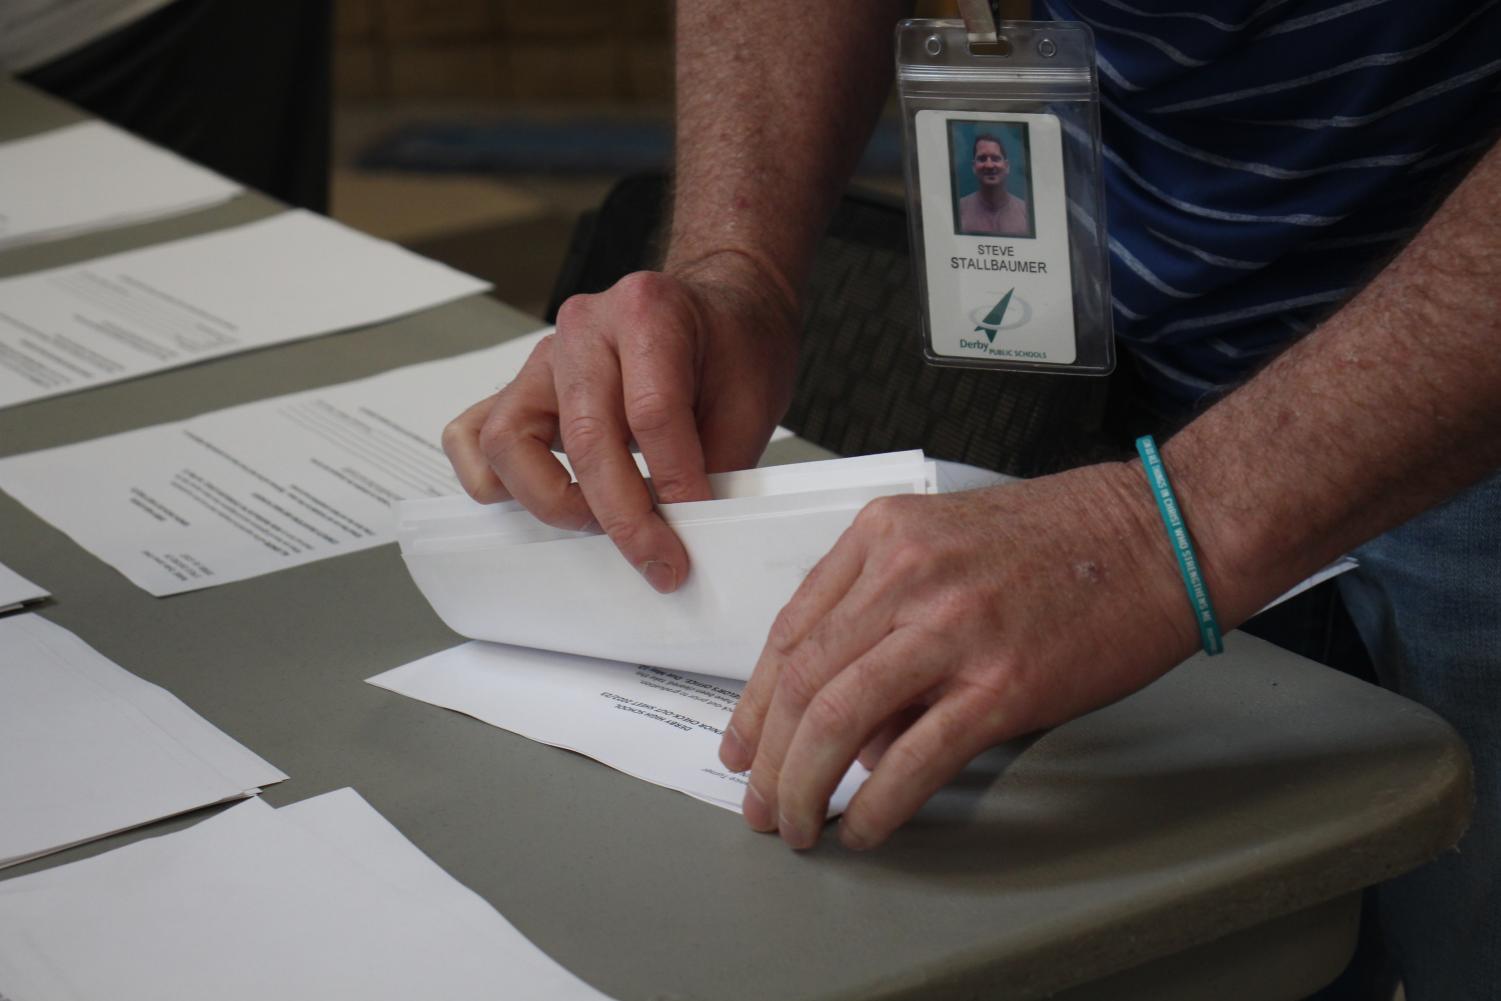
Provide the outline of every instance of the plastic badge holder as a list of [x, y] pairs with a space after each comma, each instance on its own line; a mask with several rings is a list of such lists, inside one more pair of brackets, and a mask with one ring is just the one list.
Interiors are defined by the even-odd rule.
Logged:
[[914, 261], [923, 304], [923, 346], [927, 360], [934, 365], [1104, 376], [1115, 367], [1103, 186], [1101, 182], [1098, 99], [1092, 32], [1077, 22], [1001, 22], [996, 43], [971, 43], [963, 22], [955, 20], [906, 20], [898, 26], [896, 40], [898, 91], [904, 124], [906, 189]]

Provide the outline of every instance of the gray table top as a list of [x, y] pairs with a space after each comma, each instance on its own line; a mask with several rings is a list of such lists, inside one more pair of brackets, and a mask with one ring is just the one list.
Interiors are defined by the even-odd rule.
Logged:
[[[452, 875], [484, 896], [535, 942], [592, 984], [621, 999], [1039, 997], [1329, 901], [1427, 860], [1456, 840], [1468, 814], [1468, 758], [1452, 729], [1421, 707], [1236, 633], [1220, 659], [1195, 658], [1134, 697], [1046, 734], [987, 753], [879, 852], [846, 853], [830, 837], [818, 851], [798, 855], [747, 829], [737, 816], [619, 774], [586, 759], [364, 684], [362, 679], [458, 642], [425, 605], [391, 545], [165, 600], [150, 597], [11, 499], [0, 494], [0, 559], [55, 593], [39, 611], [139, 676], [160, 684], [292, 777], [264, 794], [276, 806], [351, 785]], [[388, 324], [269, 349], [0, 411], [0, 455], [54, 446], [477, 348], [536, 327], [536, 321], [481, 295]], [[187, 216], [0, 253], [0, 277], [252, 220], [278, 208], [254, 194]], [[0, 140], [76, 119], [78, 113], [15, 84], [0, 82]], [[190, 824], [201, 813], [113, 837], [0, 873], [5, 879]]]

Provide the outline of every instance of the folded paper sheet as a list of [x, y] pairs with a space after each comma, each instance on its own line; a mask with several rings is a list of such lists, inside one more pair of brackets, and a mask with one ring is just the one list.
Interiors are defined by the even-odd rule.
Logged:
[[269, 998], [357, 998], [361, 1001], [409, 1001], [416, 998], [506, 999], [510, 1001], [604, 1001], [605, 996], [544, 955], [494, 909], [434, 864], [353, 791], [345, 788], [276, 811], [259, 799], [241, 804], [183, 831], [143, 841], [83, 861], [0, 883], [0, 985], [16, 1001], [265, 1001]]
[[0, 143], [0, 249], [190, 211], [226, 201], [243, 190], [240, 185], [102, 121], [88, 121], [62, 127], [34, 136]]
[[67, 631], [32, 613], [0, 619], [0, 826], [0, 867], [199, 807], [250, 795], [287, 777], [202, 718], [168, 692], [127, 672]]
[[[665, 505], [659, 509], [685, 545], [694, 570], [673, 595], [657, 594], [622, 560], [607, 536], [549, 528], [513, 502], [485, 507], [462, 497], [406, 502], [399, 507], [398, 538], [411, 575], [446, 624], [465, 637], [743, 680], [749, 677], [774, 617], [868, 501], [884, 495], [930, 493], [942, 488], [940, 470], [916, 451], [745, 470], [710, 477], [714, 500]], [[976, 471], [988, 483], [1005, 478]]]
[[[367, 679], [373, 685], [470, 716], [537, 741], [581, 753], [624, 773], [739, 812], [747, 776], [726, 772], [717, 759], [718, 742], [740, 696], [743, 682], [597, 659], [483, 642], [470, 642]], [[830, 815], [841, 813], [868, 773], [857, 762], [831, 797]]]
[[[437, 613], [456, 633], [469, 638], [741, 680], [748, 680], [775, 617], [814, 565], [827, 553], [867, 502], [886, 495], [958, 492], [1010, 482], [1010, 477], [959, 463], [926, 461], [920, 450], [754, 469], [710, 476], [712, 500], [659, 506], [658, 511], [683, 541], [693, 568], [688, 580], [672, 595], [657, 595], [622, 558], [602, 534], [555, 529], [537, 520], [515, 502], [481, 506], [463, 496], [403, 502], [398, 508], [398, 539], [408, 570]], [[1269, 608], [1356, 565], [1346, 556], [1269, 604]]]

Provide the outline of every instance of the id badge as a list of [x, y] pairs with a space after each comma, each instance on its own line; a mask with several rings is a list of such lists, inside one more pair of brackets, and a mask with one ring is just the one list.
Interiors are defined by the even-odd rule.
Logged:
[[1098, 111], [1092, 37], [1085, 26], [1072, 23], [1003, 23], [998, 52], [973, 53], [961, 21], [906, 21], [898, 29], [898, 76], [907, 145], [906, 176], [914, 261], [923, 298], [923, 350], [929, 362], [937, 365], [1104, 375], [1114, 368], [1114, 350], [1103, 198], [1099, 177]]

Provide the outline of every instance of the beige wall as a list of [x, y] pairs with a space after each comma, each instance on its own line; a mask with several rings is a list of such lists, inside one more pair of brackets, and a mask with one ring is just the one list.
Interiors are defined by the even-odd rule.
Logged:
[[[671, 93], [671, 0], [405, 0], [335, 0], [336, 24], [335, 87], [342, 99], [586, 100], [591, 102], [662, 103]], [[954, 0], [919, 0], [919, 16], [953, 16]], [[1003, 14], [1022, 17], [1028, 0], [1002, 0]]]
[[571, 0], [549, 3], [532, 0], [336, 0], [336, 92], [343, 98], [585, 99], [590, 100], [661, 101], [671, 93], [670, 0]]

